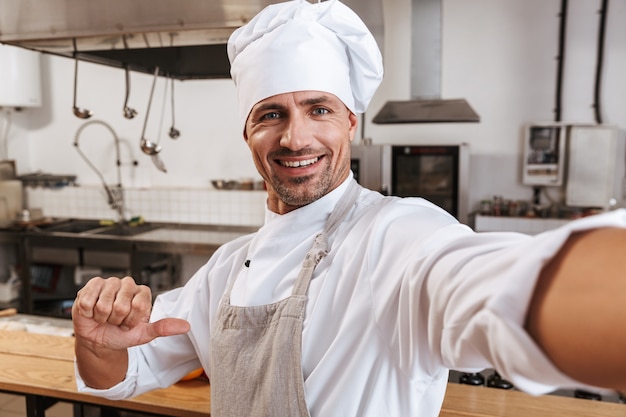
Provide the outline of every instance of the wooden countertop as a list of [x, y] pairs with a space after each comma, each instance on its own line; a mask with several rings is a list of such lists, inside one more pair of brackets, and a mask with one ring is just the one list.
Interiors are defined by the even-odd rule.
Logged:
[[[184, 417], [208, 417], [210, 413], [210, 386], [206, 381], [196, 380], [178, 383], [171, 387], [144, 394], [131, 400], [113, 401], [77, 392], [74, 378], [73, 349], [74, 338], [70, 337], [17, 331], [0, 330], [0, 389], [23, 394], [31, 394], [55, 398], [62, 400], [80, 402], [142, 412]], [[626, 417], [626, 404], [602, 402], [550, 395], [534, 397], [522, 392], [449, 383], [440, 415], [442, 417]]]
[[73, 355], [74, 338], [70, 337], [31, 333], [20, 331], [0, 331], [0, 390], [23, 394], [31, 394], [63, 400], [93, 404], [141, 412], [183, 417], [206, 417], [210, 415], [210, 386], [205, 380], [195, 380], [178, 383], [171, 387], [150, 392], [129, 400], [113, 401], [78, 392], [75, 385]]
[[622, 404], [596, 401], [552, 395], [533, 396], [517, 391], [465, 385], [453, 383], [449, 383], [441, 412], [439, 417], [494, 417], [498, 416], [515, 417], [626, 417], [626, 405]]

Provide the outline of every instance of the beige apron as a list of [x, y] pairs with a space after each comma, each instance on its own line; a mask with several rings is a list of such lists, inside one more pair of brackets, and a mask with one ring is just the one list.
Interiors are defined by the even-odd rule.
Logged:
[[309, 416], [305, 400], [303, 376], [301, 362], [301, 342], [307, 290], [316, 265], [328, 252], [327, 236], [331, 236], [353, 206], [360, 192], [360, 186], [353, 180], [329, 217], [322, 232], [316, 236], [314, 243], [306, 256], [291, 295], [285, 299], [269, 305], [242, 307], [230, 305], [230, 296], [234, 280], [229, 284], [217, 313], [216, 321], [212, 330], [210, 379], [211, 385], [211, 417], [288, 417]]

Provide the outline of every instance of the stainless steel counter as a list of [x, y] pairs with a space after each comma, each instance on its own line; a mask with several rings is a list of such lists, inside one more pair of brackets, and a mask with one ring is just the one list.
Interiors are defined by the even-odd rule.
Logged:
[[[139, 225], [103, 225], [96, 220], [68, 219], [34, 227], [5, 229], [0, 231], [0, 243], [14, 245], [18, 254], [17, 264], [21, 265], [20, 278], [22, 282], [21, 312], [30, 314], [34, 312], [34, 302], [36, 297], [39, 301], [58, 298], [67, 299], [68, 295], [74, 295], [78, 285], [75, 275], [68, 271], [97, 267], [144, 278], [143, 271], [162, 261], [175, 266], [182, 255], [198, 255], [207, 259], [222, 245], [234, 239], [256, 231], [256, 227], [159, 223], [150, 223]], [[56, 273], [53, 284], [34, 294], [32, 289], [40, 277], [32, 267], [44, 266], [45, 273]], [[62, 282], [67, 284], [61, 290]]]
[[132, 238], [135, 242], [139, 250], [144, 250], [161, 248], [164, 252], [187, 254], [202, 252], [209, 250], [214, 250], [226, 243], [239, 237], [255, 231], [255, 229], [248, 230], [225, 228], [206, 228], [194, 229], [166, 226], [146, 232]]
[[[160, 251], [183, 254], [190, 253], [210, 253], [225, 243], [239, 237], [256, 231], [257, 227], [247, 226], [202, 225], [172, 223], [147, 223], [135, 226], [131, 225], [101, 225], [97, 220], [83, 219], [68, 219], [58, 221], [43, 227], [35, 227], [20, 231], [15, 230], [10, 232], [14, 237], [23, 237], [36, 244], [55, 242], [55, 246], [72, 246], [81, 245], [104, 247], [118, 247], [120, 250], [135, 247], [140, 250]], [[9, 233], [8, 230], [1, 233]]]

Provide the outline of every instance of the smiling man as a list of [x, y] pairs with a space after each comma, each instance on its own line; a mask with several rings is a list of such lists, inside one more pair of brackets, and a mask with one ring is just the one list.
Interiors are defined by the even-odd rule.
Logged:
[[350, 146], [357, 128], [357, 114], [364, 112], [382, 77], [382, 59], [375, 41], [361, 20], [338, 0], [314, 4], [299, 0], [271, 5], [231, 36], [228, 49], [239, 100], [240, 126], [256, 166], [268, 185], [266, 223], [255, 233], [223, 245], [186, 285], [158, 297], [151, 311], [151, 291], [128, 277], [90, 280], [79, 292], [73, 309], [78, 387], [84, 391], [118, 400], [172, 384], [194, 369], [202, 366], [211, 380], [211, 417], [297, 416], [350, 417], [410, 416], [437, 417], [447, 387], [448, 369], [477, 370], [493, 366], [520, 389], [537, 395], [562, 387], [590, 388], [589, 384], [613, 388], [626, 388], [626, 332], [623, 326], [626, 260], [620, 252], [626, 245], [625, 214], [622, 210], [573, 222], [565, 227], [534, 237], [510, 233], [475, 233], [441, 209], [420, 198], [386, 197], [357, 185], [350, 171]]
[[355, 134], [358, 118], [334, 95], [317, 91], [301, 91], [277, 95], [261, 101], [254, 106], [246, 122], [245, 137], [251, 151], [257, 169], [266, 182], [268, 190], [268, 208], [274, 212], [283, 214], [317, 200], [336, 188], [350, 176], [350, 146]]

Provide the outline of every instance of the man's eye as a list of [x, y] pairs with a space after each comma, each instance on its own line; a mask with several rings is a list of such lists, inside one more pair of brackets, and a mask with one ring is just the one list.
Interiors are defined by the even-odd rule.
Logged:
[[323, 115], [329, 113], [329, 110], [326, 108], [315, 108], [312, 113], [316, 115]]
[[264, 114], [263, 114], [260, 119], [263, 120], [272, 120], [276, 119], [280, 117], [280, 114], [277, 112], [269, 112]]

